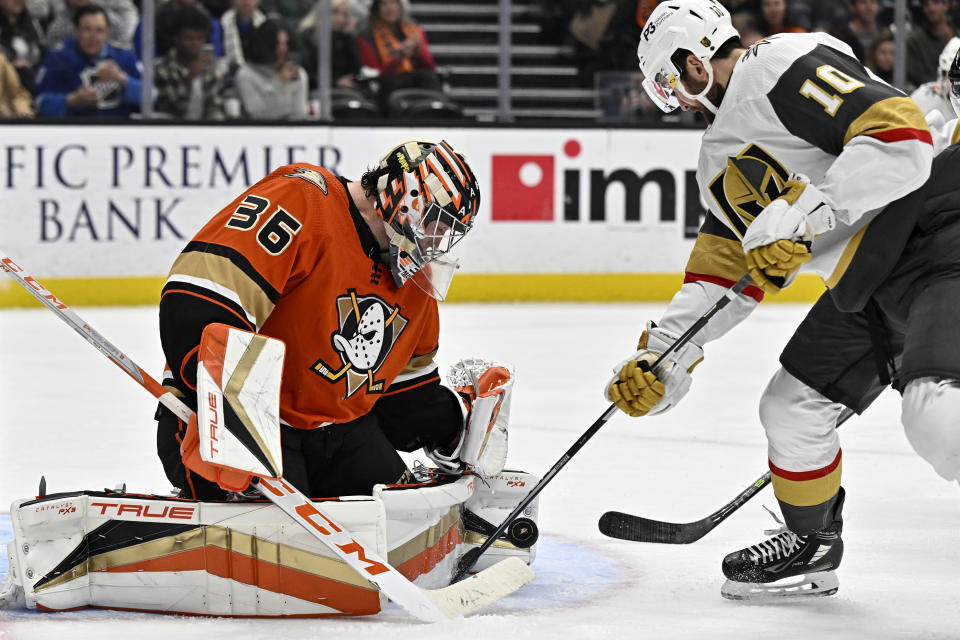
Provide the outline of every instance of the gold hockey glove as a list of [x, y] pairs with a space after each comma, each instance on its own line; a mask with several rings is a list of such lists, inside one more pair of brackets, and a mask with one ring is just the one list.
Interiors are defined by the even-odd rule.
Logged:
[[614, 368], [615, 375], [609, 380], [605, 389], [605, 397], [630, 416], [637, 417], [662, 413], [674, 406], [687, 392], [692, 382], [690, 374], [695, 366], [703, 359], [703, 350], [691, 341], [671, 354], [653, 370], [652, 365], [666, 349], [676, 341], [678, 335], [657, 327], [651, 321], [641, 336], [636, 354]]
[[835, 227], [835, 215], [821, 193], [802, 176], [796, 176], [787, 181], [781, 195], [765, 207], [750, 224], [742, 241], [747, 263], [755, 283], [768, 293], [776, 293], [791, 283], [800, 267], [811, 259], [810, 246], [813, 238]]

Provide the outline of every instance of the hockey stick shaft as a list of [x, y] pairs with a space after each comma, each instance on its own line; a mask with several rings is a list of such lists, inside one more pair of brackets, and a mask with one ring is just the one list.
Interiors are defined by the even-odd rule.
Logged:
[[[513, 563], [503, 562], [492, 568], [486, 578], [471, 585], [455, 585], [435, 590], [420, 589], [371, 549], [357, 541], [347, 529], [340, 525], [324, 510], [283, 479], [262, 478], [252, 485], [360, 575], [377, 587], [388, 597], [420, 620], [435, 622], [471, 613], [512, 592], [533, 578], [532, 572], [517, 557]], [[191, 409], [161, 385], [121, 351], [108, 341], [9, 257], [0, 254], [0, 268], [135, 380], [178, 416], [188, 422], [194, 413]]]
[[[597, 420], [592, 424], [551, 468], [526, 496], [480, 546], [463, 555], [459, 561], [454, 580], [458, 580], [466, 575], [480, 557], [503, 533], [514, 519], [523, 512], [532, 501], [569, 461], [618, 410], [615, 404], [611, 404]], [[687, 343], [698, 332], [704, 327], [711, 318], [739, 295], [753, 281], [748, 273], [740, 279], [672, 344], [653, 363], [652, 368], [656, 368], [666, 357]]]
[[[764, 488], [771, 483], [771, 473], [767, 471], [739, 494], [718, 510], [702, 519], [685, 523], [676, 523], [656, 520], [616, 511], [610, 511], [603, 514], [598, 524], [601, 533], [610, 537], [632, 541], [671, 544], [689, 544], [699, 540], [729, 517]], [[847, 408], [838, 420], [837, 429], [855, 413]]]

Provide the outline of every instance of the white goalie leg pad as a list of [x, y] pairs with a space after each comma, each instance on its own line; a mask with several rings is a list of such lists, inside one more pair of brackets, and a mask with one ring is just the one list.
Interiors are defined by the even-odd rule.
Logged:
[[916, 452], [932, 465], [937, 474], [948, 480], [960, 480], [960, 413], [960, 381], [925, 377], [909, 382], [903, 392], [901, 419], [908, 441]]
[[469, 469], [483, 476], [498, 474], [505, 467], [508, 450], [508, 427], [514, 380], [511, 366], [475, 358], [462, 360], [451, 367], [447, 375], [448, 383], [462, 396], [468, 396], [470, 405], [458, 443], [451, 453], [438, 450], [424, 450], [428, 457], [446, 471], [461, 471]]

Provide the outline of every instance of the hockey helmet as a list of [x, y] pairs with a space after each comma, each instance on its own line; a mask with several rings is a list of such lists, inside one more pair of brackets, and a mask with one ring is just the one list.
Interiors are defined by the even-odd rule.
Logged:
[[410, 140], [395, 147], [382, 157], [376, 169], [364, 176], [365, 185], [374, 197], [376, 210], [382, 219], [389, 241], [389, 263], [396, 286], [401, 287], [409, 280], [438, 300], [443, 300], [459, 262], [449, 253], [472, 227], [479, 207], [480, 195], [476, 178], [463, 157], [445, 141]]
[[947, 75], [954, 60], [960, 48], [960, 37], [953, 36], [947, 43], [939, 55], [938, 64], [938, 75], [940, 79], [946, 79]]
[[947, 78], [950, 99], [954, 110], [957, 116], [960, 116], [960, 50], [956, 54], [948, 71]]
[[[680, 106], [676, 96], [677, 90], [689, 100], [698, 100], [715, 113], [717, 108], [705, 97], [713, 84], [713, 69], [709, 62], [721, 45], [732, 38], [739, 37], [738, 31], [733, 27], [730, 14], [718, 0], [669, 0], [660, 4], [653, 10], [642, 31], [637, 51], [640, 68], [645, 77], [642, 84], [649, 97], [664, 112], [672, 112]], [[678, 50], [687, 50], [702, 60], [708, 76], [707, 86], [699, 94], [691, 95], [686, 91], [681, 81], [682, 69], [677, 67], [672, 58]]]

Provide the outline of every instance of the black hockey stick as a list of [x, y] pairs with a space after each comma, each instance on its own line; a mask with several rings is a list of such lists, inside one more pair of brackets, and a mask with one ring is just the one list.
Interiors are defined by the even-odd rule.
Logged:
[[[675, 523], [650, 519], [617, 511], [609, 511], [603, 514], [598, 522], [599, 530], [606, 536], [630, 541], [672, 544], [688, 544], [698, 541], [731, 515], [770, 483], [771, 475], [768, 471], [729, 502], [718, 510], [703, 519], [686, 523]], [[837, 428], [855, 413], [847, 408], [837, 422]]]
[[[553, 466], [485, 541], [479, 546], [465, 553], [458, 562], [453, 580], [457, 581], [465, 576], [475, 564], [481, 555], [499, 538], [515, 519], [520, 514], [567, 463], [617, 411], [616, 405], [611, 404], [597, 420], [591, 425]], [[655, 368], [670, 354], [684, 345], [706, 325], [708, 321], [746, 288], [753, 281], [748, 273], [740, 279], [674, 342], [656, 360], [650, 368]]]

